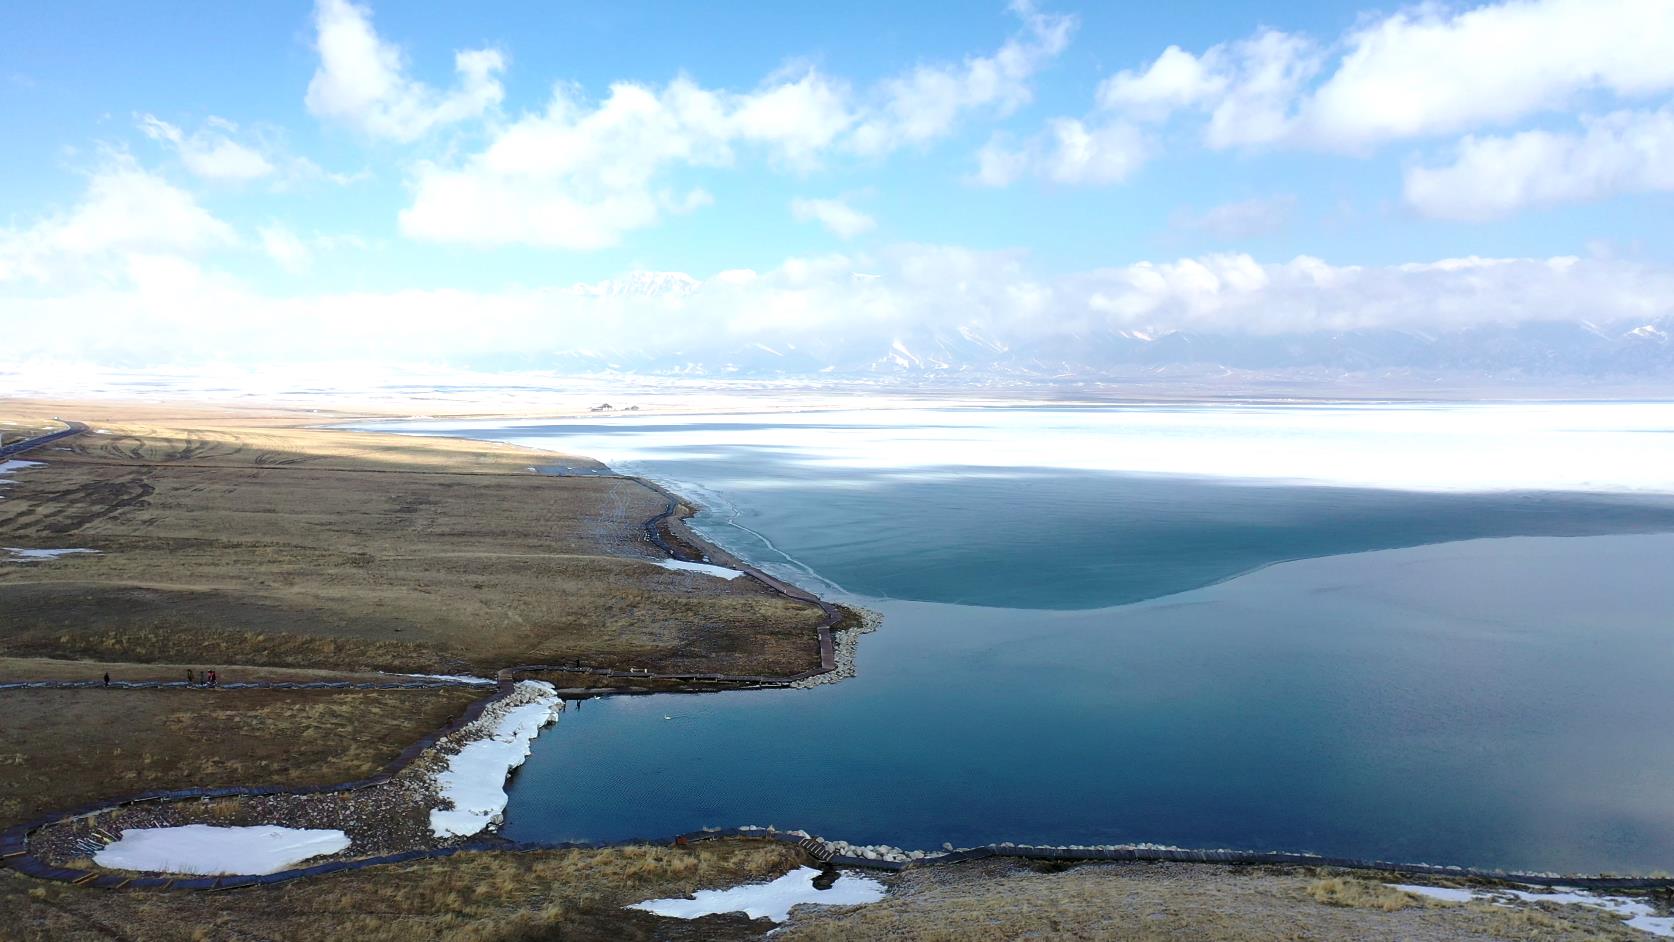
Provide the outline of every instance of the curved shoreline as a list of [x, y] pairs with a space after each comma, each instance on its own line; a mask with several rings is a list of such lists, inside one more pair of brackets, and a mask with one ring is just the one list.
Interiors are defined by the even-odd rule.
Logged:
[[[845, 609], [775, 577], [708, 542], [683, 523], [692, 506], [652, 480], [607, 470], [577, 475], [632, 480], [665, 498], [667, 507], [641, 524], [648, 541], [675, 560], [696, 553], [702, 561], [718, 560], [786, 596], [817, 605], [826, 616], [817, 629], [820, 667], [786, 676], [658, 673], [572, 665], [521, 665], [499, 669], [495, 691], [469, 704], [457, 719], [411, 744], [375, 775], [339, 784], [297, 787], [238, 786], [158, 790], [37, 817], [0, 832], [0, 864], [32, 877], [106, 889], [229, 889], [286, 882], [300, 878], [470, 852], [532, 852], [679, 843], [735, 837], [762, 839], [796, 844], [817, 861], [831, 866], [892, 871], [993, 857], [1065, 862], [1133, 862], [1156, 861], [1314, 867], [1596, 889], [1674, 889], [1674, 877], [1613, 877], [1552, 874], [1319, 856], [1306, 853], [1192, 849], [1150, 846], [1014, 845], [1006, 842], [923, 856], [912, 860], [890, 860], [835, 854], [832, 844], [804, 833], [748, 827], [698, 831], [670, 837], [597, 842], [515, 842], [492, 835], [449, 846], [335, 861], [258, 876], [181, 877], [161, 876], [132, 877], [105, 870], [58, 868], [32, 855], [29, 838], [40, 829], [85, 816], [148, 802], [283, 795], [296, 796], [355, 791], [386, 784], [444, 738], [474, 722], [490, 705], [513, 691], [518, 673], [585, 673], [599, 676], [727, 685], [721, 689], [781, 687], [831, 672], [838, 666], [832, 631], [845, 620]], [[629, 687], [559, 690], [564, 697], [712, 691], [717, 688], [663, 689]], [[432, 682], [389, 685], [420, 687], [460, 685]], [[4, 686], [39, 687], [43, 682], [22, 682]], [[67, 686], [91, 686], [91, 682], [60, 682]], [[294, 683], [274, 683], [276, 687], [308, 686]]]

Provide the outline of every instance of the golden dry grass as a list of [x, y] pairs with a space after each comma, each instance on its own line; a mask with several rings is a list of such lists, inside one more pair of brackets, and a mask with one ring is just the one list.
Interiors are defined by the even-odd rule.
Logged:
[[219, 786], [329, 784], [366, 776], [393, 760], [407, 745], [445, 724], [486, 691], [467, 688], [386, 691], [222, 690], [14, 690], [0, 692], [5, 721], [0, 727], [0, 827], [50, 811], [154, 789]]
[[1366, 876], [1181, 864], [1089, 865], [1060, 872], [1004, 862], [927, 869], [904, 875], [885, 901], [861, 907], [799, 910], [794, 923], [774, 938], [794, 942], [865, 939], [955, 942], [1026, 939], [1083, 939], [1155, 942], [1289, 942], [1348, 939], [1391, 942], [1478, 942], [1636, 939], [1639, 935], [1605, 913], [1570, 906], [1562, 911], [1507, 910], [1475, 905], [1427, 905], [1415, 899], [1398, 906]]
[[664, 498], [634, 480], [536, 475], [528, 467], [559, 459], [524, 449], [458, 440], [297, 428], [232, 426], [205, 418], [188, 427], [86, 416], [98, 430], [29, 455], [47, 465], [16, 474], [0, 506], [3, 544], [40, 548], [88, 547], [100, 554], [0, 565], [0, 655], [150, 662], [222, 662], [330, 669], [491, 670], [514, 664], [580, 662], [666, 671], [787, 674], [817, 665], [818, 607], [782, 596], [750, 580], [725, 580], [656, 568], [640, 525], [664, 507]]
[[768, 926], [734, 914], [685, 925], [622, 909], [630, 903], [775, 877], [802, 862], [793, 847], [761, 841], [732, 840], [700, 843], [687, 848], [652, 847], [525, 853], [478, 853], [227, 893], [110, 893], [59, 884], [42, 884], [0, 871], [0, 910], [8, 914], [9, 937], [21, 940], [134, 939], [157, 940], [240, 939], [390, 942], [437, 939], [458, 942], [508, 942], [525, 939], [759, 938]]

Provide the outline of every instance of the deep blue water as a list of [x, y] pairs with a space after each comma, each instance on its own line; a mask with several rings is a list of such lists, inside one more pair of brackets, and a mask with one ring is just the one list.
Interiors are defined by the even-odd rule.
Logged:
[[[1674, 500], [1646, 492], [1412, 490], [1352, 482], [1278, 483], [1226, 474], [1153, 473], [1032, 463], [1030, 453], [985, 465], [821, 460], [872, 434], [861, 421], [667, 421], [455, 430], [609, 458], [696, 495], [708, 507], [698, 524], [715, 539], [778, 572], [885, 615], [882, 628], [862, 641], [858, 678], [815, 690], [614, 698], [571, 708], [513, 780], [506, 835], [544, 840], [658, 837], [706, 826], [772, 824], [854, 841], [929, 848], [1004, 840], [1038, 843], [1158, 842], [1535, 869], [1641, 871], [1674, 867]], [[1030, 448], [1004, 428], [974, 431], [968, 416], [938, 430], [922, 418], [912, 434], [931, 440], [992, 434], [981, 446]]]

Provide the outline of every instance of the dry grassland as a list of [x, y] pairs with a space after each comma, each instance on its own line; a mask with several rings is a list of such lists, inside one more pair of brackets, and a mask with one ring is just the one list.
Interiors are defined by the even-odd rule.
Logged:
[[488, 671], [519, 663], [583, 663], [664, 671], [787, 674], [817, 665], [818, 607], [782, 596], [751, 580], [726, 580], [658, 568], [640, 525], [665, 506], [661, 496], [630, 479], [542, 476], [528, 470], [556, 456], [493, 444], [383, 434], [237, 425], [206, 416], [185, 427], [110, 417], [65, 406], [58, 413], [83, 418], [98, 430], [30, 454], [47, 465], [17, 473], [0, 501], [0, 546], [96, 548], [100, 554], [0, 565], [0, 654], [13, 656], [421, 671]]
[[1134, 942], [1300, 942], [1304, 940], [1362, 940], [1366, 942], [1570, 942], [1574, 940], [1644, 941], [1645, 936], [1605, 913], [1576, 906], [1504, 908], [1481, 904], [1437, 904], [1391, 889], [1368, 875], [1183, 864], [1084, 865], [1067, 870], [996, 861], [905, 872], [884, 901], [863, 907], [801, 910], [790, 928], [774, 937], [789, 942], [870, 939], [952, 942], [1029, 939], [1130, 940]]
[[326, 785], [363, 777], [390, 763], [407, 745], [444, 725], [485, 691], [465, 688], [370, 691], [294, 690], [15, 690], [0, 692], [0, 827], [48, 812], [155, 789], [247, 785]]
[[621, 908], [644, 899], [686, 895], [695, 890], [773, 878], [802, 862], [797, 851], [785, 845], [760, 841], [730, 840], [697, 844], [687, 848], [653, 847], [525, 853], [478, 853], [225, 893], [111, 893], [33, 881], [0, 870], [0, 912], [7, 913], [7, 937], [22, 940], [131, 939], [164, 942], [233, 939], [390, 942], [436, 939], [454, 942], [515, 942], [519, 940], [758, 939], [772, 926], [736, 914], [683, 923]]

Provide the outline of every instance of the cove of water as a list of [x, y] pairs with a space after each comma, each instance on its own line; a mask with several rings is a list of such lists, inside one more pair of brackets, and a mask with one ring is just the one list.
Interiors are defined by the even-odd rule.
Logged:
[[781, 575], [884, 615], [882, 628], [862, 640], [856, 679], [812, 690], [609, 698], [570, 709], [513, 780], [505, 834], [525, 840], [657, 838], [706, 826], [777, 825], [859, 842], [926, 848], [985, 843], [1167, 843], [1544, 870], [1641, 872], [1674, 867], [1674, 434], [1674, 410], [1664, 405], [1192, 407], [927, 410], [412, 427], [588, 454], [668, 484], [705, 505], [695, 524], [710, 538]]

